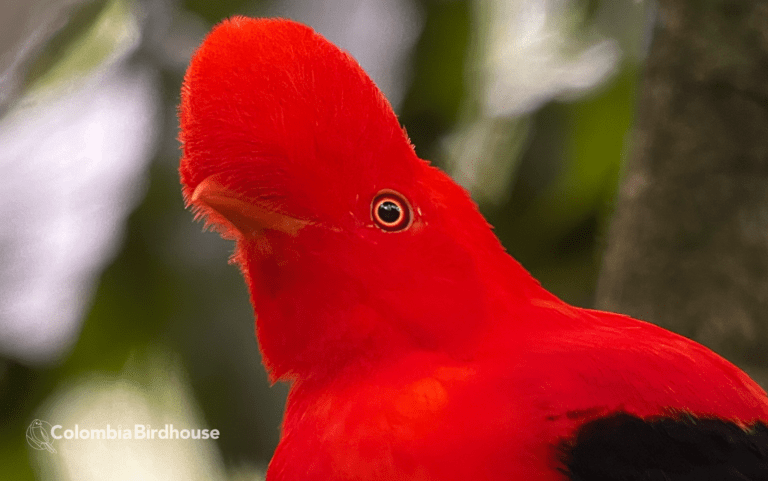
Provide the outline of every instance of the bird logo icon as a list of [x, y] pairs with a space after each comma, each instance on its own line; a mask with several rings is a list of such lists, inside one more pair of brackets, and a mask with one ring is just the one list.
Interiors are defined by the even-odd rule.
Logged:
[[40, 450], [46, 450], [52, 453], [56, 453], [56, 450], [52, 447], [53, 440], [50, 434], [51, 432], [51, 427], [50, 423], [37, 419], [35, 419], [28, 428], [26, 432], [26, 438], [28, 443], [33, 449]]

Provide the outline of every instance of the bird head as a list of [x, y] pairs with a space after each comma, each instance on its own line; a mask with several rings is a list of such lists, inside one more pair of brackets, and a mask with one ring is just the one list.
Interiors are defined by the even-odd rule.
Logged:
[[217, 25], [194, 55], [184, 80], [180, 109], [182, 155], [180, 171], [185, 201], [224, 237], [236, 240], [234, 259], [240, 266], [249, 288], [257, 319], [257, 334], [266, 366], [273, 380], [315, 375], [347, 365], [376, 362], [378, 355], [410, 349], [441, 349], [467, 342], [482, 323], [487, 302], [482, 264], [504, 251], [466, 192], [442, 172], [419, 159], [387, 100], [354, 59], [308, 27], [289, 20], [236, 17]]

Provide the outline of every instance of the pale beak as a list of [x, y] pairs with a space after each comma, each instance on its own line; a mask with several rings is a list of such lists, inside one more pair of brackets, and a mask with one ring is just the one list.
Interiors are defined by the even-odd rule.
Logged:
[[213, 175], [206, 178], [196, 187], [190, 199], [191, 203], [201, 209], [208, 217], [208, 221], [221, 226], [227, 231], [233, 229], [245, 236], [259, 235], [265, 230], [275, 230], [294, 236], [310, 222], [305, 220], [295, 218], [279, 212], [265, 201], [250, 199], [234, 191], [218, 181], [217, 176]]

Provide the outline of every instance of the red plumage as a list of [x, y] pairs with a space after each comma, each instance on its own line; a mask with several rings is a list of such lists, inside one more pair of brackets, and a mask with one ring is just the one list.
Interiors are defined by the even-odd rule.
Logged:
[[[183, 154], [180, 170], [185, 199], [226, 236], [237, 240], [235, 257], [247, 281], [257, 317], [257, 335], [270, 379], [292, 382], [281, 441], [268, 471], [268, 480], [419, 479], [566, 480], [559, 451], [584, 423], [621, 411], [646, 419], [687, 415], [731, 421], [743, 427], [768, 420], [767, 394], [740, 370], [699, 344], [647, 323], [616, 314], [581, 309], [567, 305], [543, 289], [501, 246], [465, 191], [440, 171], [418, 158], [386, 99], [353, 59], [307, 27], [291, 21], [237, 17], [217, 26], [194, 56], [184, 81], [180, 113]], [[412, 223], [395, 232], [384, 229], [371, 203], [384, 191], [412, 215]]]

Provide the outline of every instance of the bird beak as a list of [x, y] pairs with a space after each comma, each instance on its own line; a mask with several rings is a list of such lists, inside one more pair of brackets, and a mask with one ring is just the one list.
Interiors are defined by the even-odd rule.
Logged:
[[259, 235], [265, 230], [275, 230], [294, 236], [310, 222], [305, 220], [295, 218], [276, 211], [274, 207], [265, 202], [247, 198], [241, 194], [234, 191], [218, 180], [215, 174], [204, 179], [195, 189], [190, 198], [191, 204], [201, 209], [207, 217], [209, 222], [223, 228], [226, 234], [236, 229], [244, 237]]

